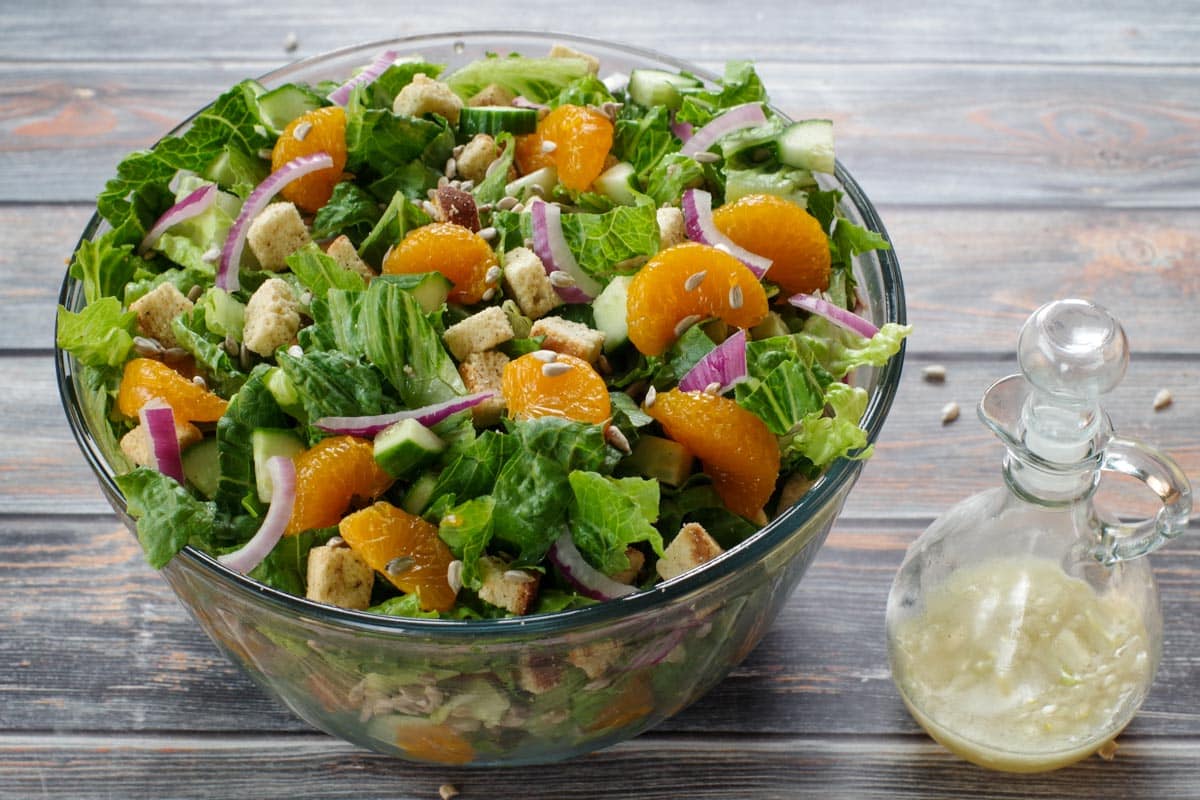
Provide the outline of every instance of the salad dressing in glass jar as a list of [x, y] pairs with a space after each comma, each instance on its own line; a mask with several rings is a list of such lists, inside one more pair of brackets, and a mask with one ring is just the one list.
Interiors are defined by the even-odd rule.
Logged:
[[[1191, 507], [1188, 479], [1171, 459], [1142, 443], [1115, 437], [1097, 399], [1117, 386], [1129, 361], [1125, 333], [1108, 311], [1080, 299], [1051, 302], [1033, 314], [1020, 332], [1018, 355], [1023, 375], [1005, 377], [987, 390], [979, 406], [980, 417], [1008, 446], [1003, 468], [1005, 486], [973, 496], [944, 513], [911, 546], [893, 584], [887, 606], [887, 637], [892, 673], [907, 708], [931, 736], [956, 754], [982, 766], [1014, 772], [1036, 772], [1061, 767], [1092, 754], [1124, 729], [1148, 693], [1161, 653], [1162, 627], [1157, 590], [1145, 555], [1185, 530]], [[1122, 473], [1146, 484], [1163, 503], [1155, 518], [1126, 525], [1099, 513], [1092, 500], [1103, 472]]]

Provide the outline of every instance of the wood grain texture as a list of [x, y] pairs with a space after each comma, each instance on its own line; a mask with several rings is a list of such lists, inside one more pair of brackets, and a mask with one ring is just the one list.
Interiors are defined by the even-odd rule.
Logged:
[[[1194, 205], [1194, 186], [1200, 182], [1200, 113], [1195, 96], [1200, 67], [1149, 67], [1135, 71], [1103, 66], [978, 65], [947, 69], [941, 65], [805, 63], [762, 63], [761, 74], [775, 104], [791, 117], [830, 117], [836, 124], [839, 157], [877, 203], [1037, 207], [1188, 207]], [[91, 201], [128, 151], [147, 146], [239, 79], [263, 73], [265, 65], [238, 63], [197, 64], [185, 61], [158, 65], [150, 82], [140, 66], [121, 62], [16, 64], [0, 73], [0, 170], [7, 178], [0, 186], [0, 202]], [[720, 70], [719, 62], [701, 61], [701, 65]]]

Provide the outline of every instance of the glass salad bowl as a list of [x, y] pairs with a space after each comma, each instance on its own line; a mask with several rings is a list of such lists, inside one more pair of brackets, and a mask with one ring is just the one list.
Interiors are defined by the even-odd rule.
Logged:
[[[767, 527], [699, 569], [623, 598], [567, 611], [532, 616], [468, 621], [390, 617], [323, 605], [267, 587], [188, 546], [161, 571], [180, 600], [218, 647], [269, 693], [315, 727], [365, 748], [415, 761], [483, 765], [543, 763], [568, 758], [633, 737], [672, 716], [708, 691], [748, 654], [766, 632], [820, 548], [861, 471], [862, 462], [843, 459], [834, 463], [798, 501], [777, 510]], [[556, 41], [600, 57], [602, 76], [639, 67], [688, 71], [709, 82], [716, 77], [691, 65], [647, 51], [577, 37], [507, 32], [477, 32], [420, 36], [356, 46], [297, 62], [260, 79], [265, 86], [343, 78], [387, 48], [447, 65], [449, 70], [492, 52], [542, 54]], [[135, 528], [96, 429], [78, 367], [69, 353], [56, 353], [60, 391], [74, 433], [109, 502], [131, 530]], [[890, 249], [857, 256], [855, 268], [863, 315], [877, 325], [906, 320], [899, 264]], [[863, 425], [871, 442], [877, 437], [898, 388], [903, 351], [881, 368], [858, 369], [853, 378], [871, 394]], [[832, 178], [844, 192], [841, 211], [851, 221], [887, 237], [882, 224], [863, 191], [839, 163]], [[60, 300], [67, 309], [77, 311], [86, 303], [81, 282], [66, 277]], [[106, 224], [96, 215], [83, 232], [83, 241], [99, 236]]]

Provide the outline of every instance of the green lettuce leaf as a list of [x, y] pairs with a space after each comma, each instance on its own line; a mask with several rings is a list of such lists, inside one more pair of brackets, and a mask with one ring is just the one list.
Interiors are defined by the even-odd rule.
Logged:
[[668, 154], [679, 150], [680, 142], [671, 129], [670, 111], [662, 106], [651, 109], [643, 115], [631, 118], [620, 117], [615, 124], [613, 151], [618, 160], [628, 162], [634, 167], [638, 184], [644, 186], [652, 170]]
[[124, 311], [120, 302], [115, 297], [105, 296], [91, 303], [75, 314], [62, 306], [58, 307], [56, 334], [56, 345], [73, 354], [81, 364], [98, 368], [119, 368], [124, 364], [133, 345], [133, 337], [137, 330], [135, 313]]
[[692, 478], [683, 486], [676, 489], [664, 487], [658, 528], [672, 539], [685, 523], [694, 522], [699, 524], [725, 549], [729, 549], [755, 533], [759, 528], [747, 520], [729, 511], [713, 487], [708, 476], [699, 475]]
[[483, 583], [478, 561], [486, 554], [486, 549], [493, 535], [493, 518], [495, 507], [495, 499], [489, 495], [470, 500], [455, 507], [442, 518], [439, 525], [439, 535], [454, 555], [463, 562], [462, 585], [477, 591]]
[[[646, 201], [636, 206], [617, 206], [604, 213], [574, 213], [561, 215], [564, 236], [580, 268], [605, 286], [615, 275], [634, 271], [643, 261], [658, 252], [659, 246], [659, 234], [655, 206]], [[532, 216], [528, 213], [495, 212], [492, 223], [505, 237], [506, 242], [511, 240], [515, 242], [532, 237]]]
[[561, 105], [600, 106], [608, 102], [612, 102], [614, 98], [602, 81], [592, 75], [588, 75], [573, 82], [565, 88], [552, 100], [548, 104], [552, 109]]
[[872, 337], [868, 339], [838, 326], [814, 314], [805, 323], [801, 332], [794, 336], [797, 347], [804, 350], [806, 362], [820, 364], [834, 379], [841, 379], [855, 368], [866, 366], [881, 367], [901, 350], [903, 341], [912, 331], [912, 326], [888, 322]]
[[555, 461], [568, 471], [582, 470], [610, 472], [621, 455], [607, 443], [604, 435], [603, 426], [578, 422], [554, 416], [546, 416], [528, 420], [506, 421], [508, 432], [515, 436], [523, 448], [545, 456]]
[[519, 562], [532, 565], [540, 562], [552, 543], [561, 533], [571, 497], [571, 492], [566, 470], [558, 461], [523, 448], [517, 451], [504, 465], [499, 474], [493, 492], [495, 499], [494, 538], [517, 553]]
[[133, 277], [139, 267], [144, 267], [144, 262], [132, 253], [134, 245], [117, 243], [113, 232], [109, 231], [97, 239], [81, 241], [69, 268], [70, 275], [83, 284], [85, 299], [89, 305], [104, 297], [121, 297], [125, 286]]
[[266, 365], [260, 365], [253, 370], [243, 386], [231, 399], [225, 413], [218, 422], [216, 434], [220, 475], [217, 493], [214, 498], [217, 507], [228, 514], [238, 514], [247, 509], [261, 511], [261, 504], [258, 499], [251, 443], [252, 433], [257, 428], [282, 428], [290, 426], [290, 420], [265, 386], [264, 379], [270, 367]]
[[332, 195], [328, 203], [318, 210], [314, 218], [312, 235], [315, 240], [332, 239], [340, 235], [346, 235], [356, 246], [367, 238], [382, 216], [377, 200], [356, 184], [350, 181], [343, 181], [335, 185]]
[[223, 396], [236, 392], [245, 382], [246, 376], [223, 347], [224, 336], [210, 333], [207, 318], [208, 308], [197, 304], [191, 311], [182, 314], [171, 322], [172, 331], [180, 347], [191, 354], [204, 369], [212, 388]]
[[278, 365], [295, 387], [307, 418], [310, 422], [325, 416], [355, 416], [379, 414], [383, 412], [381, 383], [378, 374], [369, 366], [346, 354], [334, 351], [307, 352], [298, 358], [282, 350], [276, 356]]
[[337, 261], [323, 252], [315, 242], [310, 242], [285, 258], [286, 263], [302, 284], [306, 288], [317, 298], [324, 298], [331, 288], [347, 291], [361, 291], [366, 285], [363, 275], [340, 265]]
[[245, 317], [245, 304], [224, 290], [212, 286], [196, 302], [196, 307], [204, 310], [205, 325], [208, 331], [222, 337], [231, 336], [239, 341], [242, 340]]
[[498, 478], [501, 470], [509, 458], [520, 447], [516, 439], [493, 430], [486, 430], [460, 450], [458, 455], [439, 475], [430, 499], [432, 503], [441, 498], [451, 498], [451, 503], [473, 499], [490, 493]]
[[368, 612], [390, 616], [415, 618], [468, 620], [485, 618], [479, 612], [470, 606], [460, 602], [447, 612], [440, 612], [436, 610], [427, 611], [421, 608], [417, 595], [413, 593], [392, 597], [368, 609]]
[[836, 459], [844, 457], [860, 460], [870, 458], [873, 448], [868, 445], [866, 432], [859, 426], [869, 400], [869, 394], [860, 387], [852, 387], [836, 381], [827, 388], [825, 396], [826, 405], [832, 413], [828, 414], [823, 410], [813, 412], [805, 417], [796, 431], [782, 443], [785, 456], [800, 454], [818, 467], [826, 467]]
[[162, 569], [185, 545], [194, 544], [207, 549], [210, 544], [216, 517], [214, 504], [197, 500], [189, 491], [174, 480], [155, 470], [139, 467], [132, 471], [116, 477], [116, 482], [127, 500], [129, 514], [137, 519], [137, 535], [148, 563], [155, 569]]
[[455, 145], [454, 131], [444, 120], [417, 118], [393, 114], [390, 110], [374, 109], [359, 109], [348, 112], [346, 132], [347, 169], [356, 174], [361, 182], [368, 182], [370, 192], [379, 199], [391, 198], [397, 190], [412, 199], [423, 200], [425, 188], [435, 183]]
[[402, 240], [408, 231], [429, 223], [431, 219], [417, 203], [410, 201], [404, 193], [399, 191], [392, 194], [389, 205], [383, 212], [375, 226], [359, 245], [358, 250], [359, 255], [367, 264], [377, 268], [381, 266], [388, 249]]
[[588, 76], [590, 71], [587, 62], [577, 58], [526, 57], [513, 54], [505, 57], [492, 56], [472, 62], [450, 74], [445, 81], [460, 98], [467, 100], [490, 84], [497, 84], [516, 94], [538, 103], [548, 103], [573, 83]]
[[646, 180], [645, 192], [654, 202], [655, 206], [670, 205], [678, 205], [684, 191], [689, 188], [699, 187], [705, 184], [706, 174], [704, 167], [691, 158], [677, 152], [670, 152], [651, 169]]
[[752, 63], [748, 61], [730, 61], [726, 65], [723, 77], [717, 90], [686, 90], [681, 107], [676, 116], [677, 121], [689, 123], [697, 127], [703, 126], [728, 108], [750, 102], [767, 102], [768, 97]]
[[661, 536], [654, 526], [659, 514], [659, 485], [656, 480], [634, 477], [616, 479], [595, 473], [576, 470], [568, 475], [572, 494], [570, 516], [572, 539], [588, 562], [602, 572], [611, 574], [630, 567], [626, 549], [636, 543], [647, 541], [660, 557], [664, 548]]
[[396, 97], [404, 87], [411, 83], [416, 74], [421, 73], [432, 79], [436, 79], [443, 72], [444, 66], [418, 60], [404, 62], [390, 66], [374, 81], [363, 88], [362, 102], [371, 107], [391, 110]]
[[249, 576], [269, 586], [291, 594], [303, 597], [306, 591], [307, 581], [307, 565], [309, 553], [312, 548], [323, 544], [337, 532], [337, 528], [326, 528], [301, 532], [297, 535], [283, 537], [263, 560], [250, 572]]

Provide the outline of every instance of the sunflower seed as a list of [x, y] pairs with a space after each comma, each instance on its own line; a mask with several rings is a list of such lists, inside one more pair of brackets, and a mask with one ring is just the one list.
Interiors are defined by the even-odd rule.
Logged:
[[298, 48], [299, 42], [297, 35], [293, 32], [288, 32], [284, 39], [283, 46], [286, 52], [293, 52]]
[[517, 198], [510, 196], [505, 196], [495, 203], [496, 208], [500, 210], [511, 210], [518, 202]]
[[545, 194], [545, 189], [541, 185], [535, 184], [530, 184], [526, 189], [527, 194], [542, 198]]
[[190, 289], [187, 295], [187, 299], [193, 303], [202, 295], [204, 290], [201, 285], [197, 284]]
[[542, 369], [543, 375], [547, 377], [558, 377], [572, 370], [573, 366], [569, 363], [555, 361], [550, 363], [543, 364]]
[[699, 287], [706, 277], [707, 273], [705, 270], [701, 270], [692, 274], [685, 280], [684, 285], [685, 291], [690, 292], [694, 291]]
[[922, 368], [922, 377], [925, 381], [933, 383], [940, 383], [945, 381], [946, 377], [946, 369], [943, 365], [937, 364], [932, 364]]
[[473, 180], [464, 180], [459, 183], [458, 187], [461, 191], [468, 192], [472, 191], [475, 185]]
[[533, 357], [547, 364], [555, 362], [558, 355], [556, 351], [547, 349], [542, 349], [532, 352]]
[[448, 180], [454, 178], [457, 173], [457, 161], [453, 156], [446, 161], [444, 169], [444, 175]]
[[226, 352], [232, 357], [236, 357], [239, 355], [240, 345], [238, 341], [231, 335], [227, 335], [222, 345]]
[[549, 274], [548, 278], [551, 284], [558, 288], [566, 288], [576, 286], [576, 281], [572, 276], [564, 271], [560, 270], [555, 270]]
[[735, 285], [730, 288], [728, 296], [728, 304], [731, 309], [740, 309], [743, 304], [743, 293], [741, 287], [737, 285]]
[[447, 582], [453, 591], [457, 593], [462, 587], [463, 561], [456, 559], [449, 563], [447, 570]]
[[498, 282], [501, 276], [502, 272], [500, 267], [494, 265], [488, 269], [485, 275], [485, 282], [489, 284], [494, 284]]
[[133, 339], [133, 345], [134, 349], [140, 356], [149, 357], [158, 356], [162, 354], [165, 348], [155, 339], [136, 335]]
[[252, 365], [252, 353], [243, 343], [239, 347], [238, 353], [239, 365], [243, 371], [248, 371]]
[[328, 540], [326, 544], [328, 547], [337, 549], [349, 547], [348, 543], [341, 536], [335, 535]]
[[406, 573], [412, 569], [415, 564], [415, 560], [407, 556], [399, 556], [389, 560], [385, 566], [385, 572], [389, 575], [394, 577]]
[[207, 383], [205, 379], [202, 375], [196, 374], [192, 379], [192, 383], [199, 387], [203, 389], [207, 389]]
[[187, 351], [180, 347], [171, 347], [166, 349], [162, 353], [162, 358], [167, 361], [181, 361], [188, 358], [190, 355]]
[[306, 120], [297, 125], [293, 131], [292, 135], [295, 140], [302, 142], [312, 130], [312, 123]]
[[532, 575], [522, 570], [512, 569], [504, 572], [503, 577], [505, 581], [517, 584], [524, 584], [533, 582], [535, 579]]
[[718, 382], [711, 382], [704, 387], [704, 393], [709, 394], [716, 395], [720, 393], [721, 388], [721, 384]]
[[942, 424], [947, 424], [954, 421], [959, 417], [960, 411], [959, 405], [956, 402], [952, 401], [943, 406], [941, 413]]
[[693, 160], [701, 164], [715, 163], [720, 160], [721, 156], [713, 152], [705, 151], [703, 152], [697, 153], [693, 156]]
[[450, 183], [450, 179], [444, 175], [439, 177], [436, 185], [438, 189], [447, 187]]
[[291, 345], [287, 350], [288, 355], [294, 358], [298, 359], [304, 357], [304, 352], [302, 348], [297, 344], [295, 345]]
[[[525, 209], [524, 203], [518, 202], [511, 208], [511, 212], [518, 213], [522, 213]], [[527, 240], [526, 246], [528, 247], [532, 245], [532, 240]]]
[[300, 304], [305, 307], [310, 306], [313, 300], [313, 294], [310, 290], [306, 290], [300, 295], [299, 300]]
[[447, 783], [441, 785], [438, 790], [440, 800], [449, 800], [459, 795], [459, 792], [454, 785]]
[[700, 321], [701, 316], [697, 314], [693, 314], [684, 317], [675, 325], [673, 333], [677, 337], [682, 336], [690, 327]]
[[1164, 409], [1172, 404], [1173, 400], [1173, 396], [1169, 390], [1163, 388], [1157, 392], [1153, 400], [1153, 407], [1156, 411]]
[[205, 251], [200, 259], [206, 263], [216, 263], [219, 259], [221, 254], [221, 250], [214, 246]]
[[621, 430], [615, 425], [609, 425], [605, 430], [605, 438], [608, 443], [621, 452], [627, 455], [631, 454], [632, 450], [627, 438]]
[[[258, 157], [263, 160], [271, 161], [273, 154], [271, 149], [267, 149], [263, 148], [265, 149], [260, 149], [257, 153]], [[265, 136], [267, 131], [263, 128], [263, 135]]]
[[479, 213], [483, 213], [492, 211], [495, 206], [491, 203], [477, 204], [477, 210]]
[[649, 408], [653, 406], [655, 402], [657, 394], [657, 391], [652, 384], [647, 390], [643, 402], [643, 408]]
[[490, 226], [482, 228], [478, 231], [478, 235], [486, 241], [491, 241], [496, 238], [498, 232], [495, 227]]
[[496, 293], [496, 289], [493, 287], [489, 287], [482, 293], [481, 298], [484, 301], [490, 301], [495, 297]]
[[596, 366], [597, 370], [603, 375], [608, 375], [612, 374], [612, 367], [606, 356], [602, 354], [597, 357]]
[[465, 145], [456, 145], [452, 150], [452, 155], [457, 159], [462, 153], [465, 149]]
[[440, 218], [439, 212], [436, 206], [431, 202], [425, 199], [421, 205], [426, 214], [436, 220]]
[[555, 142], [548, 140], [544, 140], [541, 144], [541, 151], [546, 154], [553, 153], [557, 149], [557, 145]]

